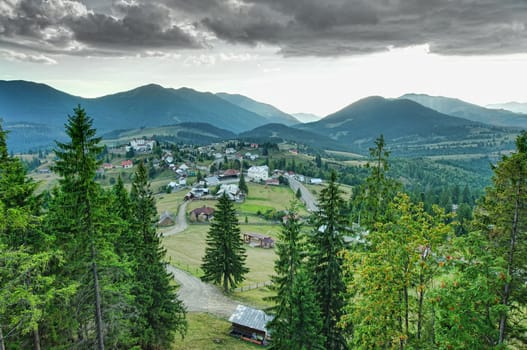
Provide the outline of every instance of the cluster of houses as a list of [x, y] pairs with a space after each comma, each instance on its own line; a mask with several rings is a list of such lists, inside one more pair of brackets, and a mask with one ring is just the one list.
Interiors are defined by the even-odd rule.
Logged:
[[125, 146], [125, 150], [128, 152], [133, 148], [134, 152], [141, 153], [151, 153], [154, 149], [156, 145], [156, 141], [155, 140], [143, 139], [133, 139], [132, 141], [131, 139], [129, 146]]

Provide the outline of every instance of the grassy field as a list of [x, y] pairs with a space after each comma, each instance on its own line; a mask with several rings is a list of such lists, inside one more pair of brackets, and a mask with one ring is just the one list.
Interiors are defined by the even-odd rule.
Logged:
[[263, 347], [246, 342], [233, 337], [229, 336], [230, 328], [231, 324], [227, 321], [209, 314], [199, 313], [187, 313], [188, 329], [185, 339], [177, 338], [172, 350], [217, 350], [221, 349], [238, 350], [243, 350], [260, 349]]
[[[192, 225], [182, 233], [164, 238], [163, 243], [171, 263], [197, 276], [201, 276], [201, 259], [205, 251], [206, 242], [205, 241], [209, 225]], [[269, 281], [274, 267], [275, 253], [273, 249], [264, 249], [247, 246], [247, 266], [250, 270], [246, 277], [246, 279], [242, 285], [246, 286], [258, 283]], [[241, 225], [241, 232], [255, 232], [275, 237], [280, 228], [279, 225]]]

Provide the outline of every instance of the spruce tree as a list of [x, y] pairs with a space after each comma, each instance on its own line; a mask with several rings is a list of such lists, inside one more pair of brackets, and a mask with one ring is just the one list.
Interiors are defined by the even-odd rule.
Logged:
[[[494, 175], [492, 181], [492, 186], [487, 189], [485, 196], [476, 210], [477, 221], [482, 233], [482, 239], [489, 241], [493, 256], [500, 264], [504, 272], [500, 277], [500, 285], [495, 292], [501, 306], [501, 311], [497, 327], [498, 333], [497, 344], [506, 343], [508, 339], [525, 339], [525, 314], [524, 309], [527, 302], [527, 294], [525, 290], [525, 282], [527, 278], [527, 148], [527, 132], [523, 131], [516, 139], [516, 151], [508, 156], [504, 156], [500, 162], [494, 167]], [[524, 346], [527, 342], [522, 340]]]
[[317, 300], [317, 296], [308, 273], [306, 272], [305, 268], [301, 268], [296, 274], [293, 282], [291, 306], [291, 324], [288, 326], [291, 337], [289, 341], [289, 346], [276, 349], [307, 350], [325, 350], [326, 339], [321, 330], [323, 326], [320, 311], [320, 307]]
[[178, 299], [176, 289], [171, 283], [172, 277], [166, 270], [165, 250], [162, 246], [160, 237], [157, 233], [155, 225], [157, 215], [154, 198], [148, 182], [148, 172], [143, 162], [138, 165], [133, 181], [131, 194], [132, 204], [132, 216], [131, 233], [135, 235], [134, 244], [129, 246], [131, 257], [134, 261], [135, 281], [132, 293], [135, 298], [135, 306], [138, 312], [138, 319], [134, 328], [134, 335], [138, 338], [142, 349], [165, 349], [170, 347], [174, 340], [177, 332], [184, 336], [186, 330], [185, 309], [182, 302]]
[[289, 210], [288, 220], [282, 226], [276, 246], [276, 251], [278, 258], [275, 262], [275, 276], [273, 276], [271, 289], [277, 293], [270, 300], [275, 302], [275, 306], [271, 308], [274, 318], [268, 326], [272, 333], [273, 340], [272, 349], [323, 349], [323, 337], [319, 334], [322, 327], [319, 306], [316, 302], [316, 295], [306, 274], [302, 267], [305, 263], [306, 248], [305, 239], [301, 233], [301, 224], [299, 220], [297, 203], [292, 203]]
[[248, 186], [245, 180], [243, 172], [243, 167], [240, 171], [240, 177], [238, 186], [241, 192], [242, 191], [247, 196], [249, 191]]
[[246, 250], [240, 237], [241, 233], [233, 204], [225, 194], [218, 201], [216, 212], [207, 235], [205, 255], [202, 260], [202, 268], [204, 272], [202, 279], [222, 286], [224, 292], [228, 293], [244, 280], [244, 275], [249, 271], [245, 264], [246, 256], [245, 252]]
[[400, 187], [400, 184], [387, 176], [389, 168], [389, 164], [388, 160], [390, 153], [386, 148], [386, 144], [382, 134], [374, 141], [375, 147], [369, 148], [370, 160], [368, 166], [371, 170], [369, 177], [354, 192], [351, 202], [352, 210], [352, 219], [368, 229], [372, 229], [374, 224], [382, 220], [386, 214], [388, 205], [395, 195]]
[[322, 190], [318, 199], [319, 211], [315, 213], [313, 221], [314, 230], [310, 237], [311, 250], [309, 260], [310, 273], [321, 311], [323, 327], [321, 332], [325, 339], [325, 348], [329, 350], [347, 348], [346, 341], [341, 330], [337, 325], [340, 321], [345, 303], [344, 294], [346, 288], [343, 278], [343, 258], [341, 253], [344, 248], [344, 242], [343, 237], [348, 230], [346, 216], [343, 212], [345, 208], [345, 203], [336, 181], [336, 174], [333, 170], [327, 187]]
[[50, 238], [42, 232], [40, 205], [40, 198], [34, 194], [36, 183], [26, 176], [26, 170], [19, 159], [9, 155], [7, 144], [7, 133], [0, 124], [0, 284], [0, 348], [5, 349], [2, 327], [6, 327], [5, 334], [9, 335], [10, 348], [18, 348], [17, 344], [24, 344], [26, 336], [31, 335], [31, 342], [34, 350], [39, 350], [41, 345], [40, 336], [40, 328], [43, 322], [43, 312], [47, 309], [57, 293], [61, 292], [56, 285], [55, 276], [49, 274], [48, 264], [54, 259], [58, 259], [61, 255], [61, 251], [50, 249], [48, 242]]
[[[95, 181], [95, 174], [100, 162], [98, 157], [102, 149], [91, 119], [79, 105], [66, 123], [66, 133], [69, 137], [69, 141], [64, 143], [57, 142], [56, 154], [57, 160], [53, 170], [62, 177], [59, 181], [60, 187], [54, 190], [46, 221], [47, 231], [55, 235], [55, 244], [65, 252], [65, 264], [58, 269], [62, 280], [76, 283], [78, 288], [68, 307], [77, 312], [57, 314], [50, 327], [55, 334], [61, 334], [53, 346], [65, 343], [75, 347], [84, 344], [103, 350], [106, 342], [111, 347], [126, 347], [129, 338], [131, 297], [129, 293], [131, 281], [125, 261], [115, 252], [115, 245], [118, 240], [120, 228], [116, 227], [115, 217], [110, 208], [110, 198]], [[56, 305], [59, 309], [65, 305]]]

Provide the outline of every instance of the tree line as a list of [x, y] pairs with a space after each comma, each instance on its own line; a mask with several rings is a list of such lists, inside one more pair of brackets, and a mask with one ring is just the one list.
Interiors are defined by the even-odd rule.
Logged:
[[306, 222], [299, 219], [296, 204], [290, 208], [288, 221], [283, 225], [277, 245], [278, 258], [275, 263], [273, 320], [270, 324], [273, 349], [517, 349], [527, 347], [527, 237], [526, 233], [527, 187], [527, 133], [523, 132], [516, 138], [516, 152], [502, 158], [493, 169], [492, 185], [488, 187], [474, 210], [474, 218], [466, 224], [466, 231], [456, 230], [457, 222], [452, 220], [455, 215], [436, 205], [427, 211], [423, 202], [412, 200], [399, 183], [388, 176], [389, 156], [381, 134], [370, 151], [370, 175], [353, 193], [351, 212], [338, 187], [336, 173], [332, 173], [328, 186], [322, 190], [318, 199], [320, 209]]
[[53, 171], [61, 176], [59, 182], [47, 196], [35, 194], [36, 183], [26, 176], [26, 171], [20, 160], [9, 155], [6, 143], [7, 132], [0, 128], [0, 349], [139, 349], [169, 349], [177, 334], [184, 335], [186, 330], [185, 310], [165, 269], [165, 253], [155, 227], [156, 209], [153, 194], [149, 186], [146, 166], [141, 163], [134, 174], [131, 191], [127, 191], [121, 179], [108, 191], [94, 181], [102, 149], [91, 119], [80, 106], [74, 109], [66, 124], [67, 142], [57, 142], [55, 150], [56, 160]]
[[[492, 184], [478, 202], [473, 219], [466, 223], [466, 231], [456, 230], [460, 223], [452, 220], [455, 214], [435, 205], [429, 210], [425, 210], [425, 203], [413, 200], [403, 189], [402, 185], [388, 176], [389, 154], [381, 134], [370, 151], [370, 174], [362, 184], [356, 188], [350, 204], [344, 199], [337, 183], [337, 174], [332, 172], [328, 185], [320, 193], [318, 200], [319, 210], [305, 222], [298, 216], [298, 203], [293, 202], [278, 238], [271, 300], [274, 305], [269, 311], [275, 316], [268, 326], [272, 336], [271, 348], [283, 350], [328, 349], [487, 349], [522, 348], [526, 346], [527, 258], [526, 214], [527, 166], [527, 132], [518, 135], [515, 153], [504, 157], [494, 168]], [[228, 293], [242, 281], [247, 270], [244, 265], [246, 254], [241, 243], [237, 217], [231, 203], [223, 197], [218, 208], [217, 220], [210, 228], [202, 267], [205, 272], [204, 279], [223, 286], [223, 290]]]

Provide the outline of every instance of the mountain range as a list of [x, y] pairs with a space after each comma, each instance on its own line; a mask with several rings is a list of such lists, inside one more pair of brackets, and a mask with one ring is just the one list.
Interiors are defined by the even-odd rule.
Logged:
[[520, 113], [527, 114], [527, 103], [513, 102], [509, 102], [505, 103], [495, 104], [490, 104], [485, 107], [487, 107], [493, 109], [502, 109], [516, 113]]
[[527, 115], [513, 112], [505, 110], [485, 108], [474, 104], [468, 103], [458, 99], [438, 96], [431, 96], [423, 94], [405, 94], [399, 99], [408, 99], [445, 114], [492, 125], [507, 126], [527, 128]]
[[0, 114], [4, 128], [11, 131], [8, 141], [12, 150], [19, 151], [52, 145], [55, 139], [61, 140], [65, 138], [63, 129], [67, 116], [78, 103], [87, 110], [100, 134], [105, 134], [105, 138], [121, 138], [132, 135], [155, 135], [181, 142], [208, 142], [235, 137], [276, 142], [284, 140], [305, 144], [312, 148], [351, 151], [365, 154], [375, 138], [381, 133], [397, 154], [435, 154], [441, 150], [448, 152], [462, 153], [474, 147], [484, 151], [506, 148], [514, 139], [513, 135], [521, 128], [527, 127], [527, 115], [480, 107], [455, 99], [413, 94], [405, 95], [398, 99], [387, 99], [376, 96], [365, 98], [319, 120], [303, 124], [297, 118], [274, 107], [242, 95], [201, 92], [188, 88], [172, 89], [153, 84], [142, 86], [132, 90], [96, 98], [85, 98], [68, 94], [43, 84], [24, 81], [0, 81]]

